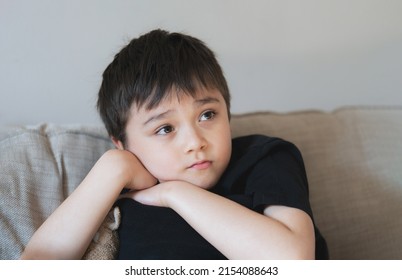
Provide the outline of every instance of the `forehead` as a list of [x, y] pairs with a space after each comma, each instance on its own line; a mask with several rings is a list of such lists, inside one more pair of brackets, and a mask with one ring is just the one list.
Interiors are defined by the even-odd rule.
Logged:
[[[138, 106], [137, 104], [133, 104], [130, 110], [130, 117], [140, 114], [140, 115], [145, 114], [151, 113], [157, 111], [163, 110], [169, 107], [196, 105], [201, 105], [207, 103], [211, 103], [215, 102], [220, 103], [225, 103], [224, 99], [222, 95], [219, 90], [215, 89], [209, 89], [201, 88], [192, 93], [184, 91], [177, 89], [173, 89], [166, 93], [163, 97], [152, 104], [152, 106], [148, 103]], [[152, 100], [152, 97], [149, 98]]]

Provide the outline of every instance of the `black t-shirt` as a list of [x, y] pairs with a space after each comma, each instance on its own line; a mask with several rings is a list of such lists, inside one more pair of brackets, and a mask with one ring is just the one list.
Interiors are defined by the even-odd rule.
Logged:
[[[280, 205], [292, 207], [303, 210], [313, 218], [308, 196], [308, 184], [302, 156], [297, 148], [293, 144], [281, 139], [258, 135], [252, 135], [233, 139], [231, 160], [226, 170], [215, 187], [211, 191], [236, 202], [248, 208], [261, 213], [267, 205]], [[122, 216], [121, 225], [118, 230], [120, 243], [118, 259], [191, 259], [195, 260], [210, 259], [214, 260], [226, 258], [197, 232], [180, 216], [170, 208], [158, 207], [143, 205], [130, 199], [121, 199], [116, 203], [120, 208]], [[316, 259], [328, 259], [328, 254], [326, 243], [319, 231], [315, 227], [316, 241]], [[228, 232], [228, 237], [232, 233]]]

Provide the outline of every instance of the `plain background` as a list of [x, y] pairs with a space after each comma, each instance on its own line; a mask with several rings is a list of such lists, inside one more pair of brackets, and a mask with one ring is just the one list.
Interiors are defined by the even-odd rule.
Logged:
[[310, 109], [330, 111], [341, 106], [360, 105], [402, 105], [402, 0], [252, 0], [243, 1], [229, 0], [136, 0], [0, 0], [0, 125], [33, 124], [48, 122], [61, 124], [72, 123], [100, 124], [95, 105], [102, 73], [113, 57], [129, 40], [155, 28], [184, 32], [202, 39], [214, 50], [224, 70], [232, 95], [232, 113], [267, 110], [281, 112]]

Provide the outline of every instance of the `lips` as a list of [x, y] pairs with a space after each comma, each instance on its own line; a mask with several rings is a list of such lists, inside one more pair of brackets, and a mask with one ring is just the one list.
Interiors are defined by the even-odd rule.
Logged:
[[212, 163], [211, 161], [207, 161], [203, 160], [205, 161], [200, 161], [193, 164], [188, 168], [190, 168], [198, 170], [202, 170], [206, 169], [210, 167]]

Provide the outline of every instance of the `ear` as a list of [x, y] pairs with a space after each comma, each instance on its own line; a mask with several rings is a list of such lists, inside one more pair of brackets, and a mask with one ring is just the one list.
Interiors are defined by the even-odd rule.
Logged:
[[112, 136], [111, 139], [116, 148], [120, 150], [124, 150], [124, 146], [122, 142], [116, 138]]

